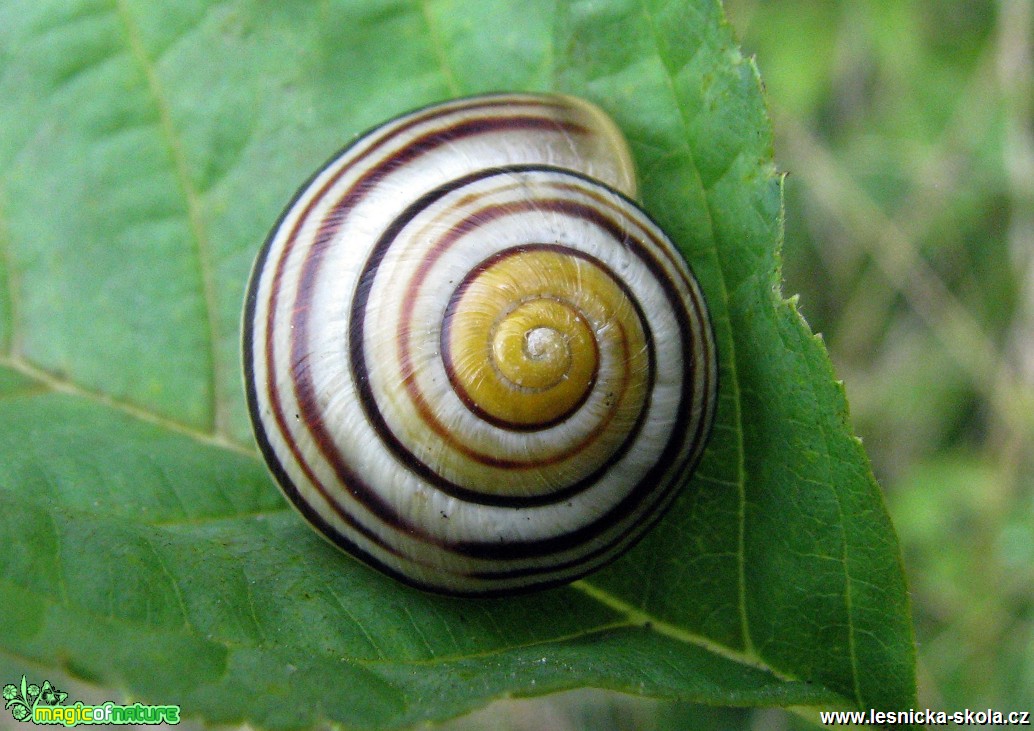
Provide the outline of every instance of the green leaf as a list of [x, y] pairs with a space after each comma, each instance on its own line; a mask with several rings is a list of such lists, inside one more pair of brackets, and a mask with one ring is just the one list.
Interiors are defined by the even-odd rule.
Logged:
[[[8, 0], [0, 4], [0, 541], [0, 684], [26, 665], [62, 672], [213, 722], [245, 721], [264, 728], [297, 728], [330, 719], [355, 727], [398, 727], [459, 714], [499, 697], [589, 686], [714, 704], [907, 708], [915, 701], [913, 640], [897, 541], [822, 345], [780, 293], [777, 250], [781, 237], [781, 192], [755, 66], [740, 55], [717, 4], [708, 0], [504, 3], [449, 0], [300, 3], [107, 0]], [[642, 202], [682, 247], [708, 296], [720, 345], [721, 387], [717, 425], [701, 467], [661, 525], [617, 564], [572, 586], [510, 600], [446, 600], [403, 587], [329, 548], [286, 506], [257, 456], [240, 391], [238, 325], [243, 286], [258, 246], [297, 184], [354, 134], [390, 116], [438, 99], [501, 88], [564, 91], [593, 99], [614, 116], [632, 143], [642, 179]]]

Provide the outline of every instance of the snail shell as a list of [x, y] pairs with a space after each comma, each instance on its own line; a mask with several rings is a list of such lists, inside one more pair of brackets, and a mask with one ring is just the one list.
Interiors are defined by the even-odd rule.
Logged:
[[505, 594], [569, 582], [616, 558], [656, 522], [700, 457], [713, 421], [717, 383], [716, 349], [706, 307], [696, 280], [665, 234], [632, 201], [636, 184], [628, 147], [613, 122], [592, 104], [565, 96], [502, 94], [462, 99], [414, 111], [371, 130], [335, 156], [304, 185], [278, 220], [257, 259], [248, 289], [243, 324], [243, 354], [247, 398], [259, 446], [286, 497], [329, 541], [402, 581], [428, 590], [465, 595]]

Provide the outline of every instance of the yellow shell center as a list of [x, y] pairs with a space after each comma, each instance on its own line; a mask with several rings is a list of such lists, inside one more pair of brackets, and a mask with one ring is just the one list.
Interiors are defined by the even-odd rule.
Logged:
[[452, 312], [447, 345], [451, 366], [450, 377], [466, 404], [489, 420], [515, 428], [542, 428], [565, 418], [583, 403], [594, 386], [600, 363], [596, 332], [580, 306], [578, 289], [593, 279], [584, 272], [584, 264], [552, 251], [528, 251], [509, 256], [480, 271], [465, 287]]
[[595, 345], [592, 332], [585, 320], [568, 305], [551, 299], [537, 299], [520, 305], [501, 319], [492, 338], [492, 361], [502, 376], [516, 387], [531, 390], [542, 390], [558, 387], [574, 380], [574, 387], [583, 389], [590, 383], [595, 367]]

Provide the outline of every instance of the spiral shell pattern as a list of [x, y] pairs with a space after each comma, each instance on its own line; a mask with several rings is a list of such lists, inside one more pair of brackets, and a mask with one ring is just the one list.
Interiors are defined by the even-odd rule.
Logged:
[[245, 386], [259, 446], [285, 495], [326, 538], [368, 563], [414, 586], [450, 594], [489, 595], [534, 589], [574, 580], [615, 558], [654, 524], [700, 457], [713, 419], [717, 381], [716, 351], [705, 302], [695, 279], [664, 233], [631, 200], [635, 184], [628, 148], [613, 123], [597, 108], [573, 97], [507, 94], [457, 100], [401, 116], [363, 135], [319, 170], [283, 213], [256, 261], [246, 300], [243, 328]]

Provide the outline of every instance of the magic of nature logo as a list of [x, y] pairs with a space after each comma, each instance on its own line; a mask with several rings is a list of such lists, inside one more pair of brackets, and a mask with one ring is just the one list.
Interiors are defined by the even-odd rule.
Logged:
[[162, 723], [173, 725], [179, 723], [180, 709], [179, 705], [147, 705], [136, 703], [129, 705], [121, 705], [108, 702], [98, 705], [87, 705], [80, 702], [65, 705], [68, 694], [54, 687], [48, 679], [41, 685], [28, 682], [24, 674], [19, 684], [8, 684], [3, 687], [2, 695], [5, 709], [18, 721], [44, 725], [62, 725], [68, 727], [80, 725], [156, 725]]

